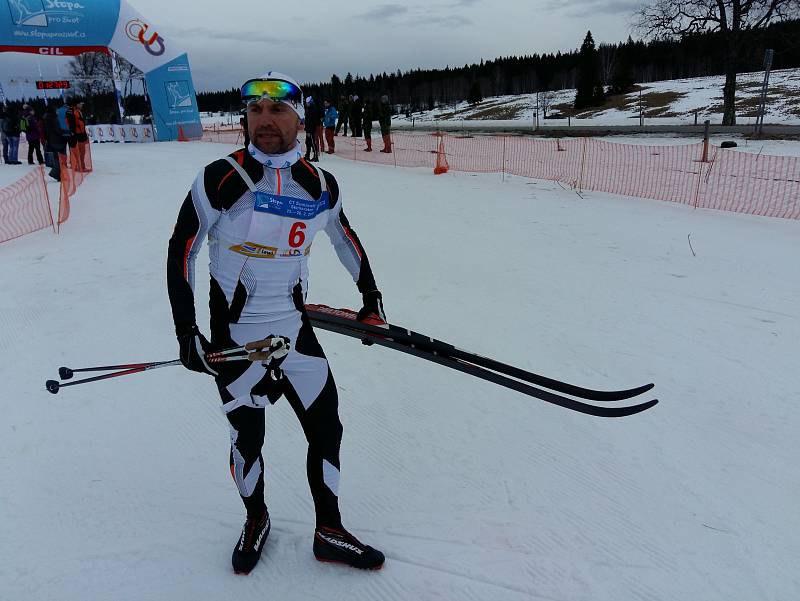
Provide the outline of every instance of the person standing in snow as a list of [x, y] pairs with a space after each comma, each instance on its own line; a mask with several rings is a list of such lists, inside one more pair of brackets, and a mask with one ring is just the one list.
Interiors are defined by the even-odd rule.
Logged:
[[306, 104], [305, 115], [305, 127], [306, 137], [305, 141], [306, 145], [305, 161], [319, 162], [319, 154], [320, 150], [318, 144], [319, 141], [317, 133], [318, 128], [322, 126], [322, 116], [321, 109], [316, 101], [313, 97], [309, 96], [305, 99]]
[[70, 98], [66, 103], [60, 104], [57, 103], [56, 113], [58, 124], [61, 130], [61, 134], [65, 142], [68, 146], [72, 147], [74, 143], [74, 137], [69, 125], [67, 115], [74, 103], [74, 99]]
[[392, 153], [391, 128], [391, 107], [389, 103], [389, 99], [387, 95], [383, 95], [381, 98], [379, 113], [378, 118], [382, 137], [384, 144], [384, 148], [379, 152], [386, 153]]
[[43, 136], [43, 124], [40, 118], [36, 114], [33, 108], [28, 105], [24, 105], [23, 109], [25, 110], [23, 117], [24, 129], [28, 146], [27, 161], [29, 165], [34, 165], [34, 153], [40, 165], [44, 163], [40, 144]]
[[358, 95], [353, 95], [350, 103], [349, 114], [349, 120], [351, 127], [353, 137], [360, 138], [362, 134], [362, 101]]
[[[243, 84], [241, 92], [251, 144], [202, 168], [182, 205], [168, 249], [167, 272], [168, 293], [183, 366], [215, 378], [231, 433], [230, 469], [248, 515], [232, 555], [233, 570], [238, 573], [249, 573], [257, 564], [271, 527], [264, 495], [264, 462], [261, 452], [265, 431], [265, 407], [285, 396], [299, 420], [308, 441], [307, 475], [316, 513], [313, 552], [317, 560], [376, 570], [385, 563], [382, 552], [360, 542], [343, 527], [338, 503], [339, 461], [342, 427], [339, 419], [337, 390], [329, 365], [305, 311], [309, 254], [314, 236], [324, 229], [363, 297], [358, 319], [385, 319], [381, 298], [365, 251], [343, 212], [339, 184], [331, 174], [304, 160], [297, 138], [304, 112], [302, 91], [294, 78], [272, 71]], [[242, 361], [210, 364], [204, 354], [266, 338], [285, 337], [292, 345], [287, 355], [263, 363]], [[205, 237], [209, 237], [211, 337], [208, 341], [197, 327], [194, 292], [195, 260]]]
[[61, 179], [61, 156], [66, 162], [66, 152], [67, 144], [60, 124], [55, 106], [57, 101], [49, 103], [46, 109], [44, 119], [45, 145], [45, 155], [47, 164], [51, 167], [49, 175], [59, 182]]
[[362, 121], [364, 138], [366, 143], [366, 147], [363, 151], [372, 152], [372, 143], [371, 134], [373, 118], [372, 107], [372, 102], [368, 99], [364, 104], [362, 115]]
[[17, 165], [22, 164], [18, 159], [18, 152], [21, 130], [21, 118], [14, 107], [12, 106], [7, 109], [6, 115], [2, 123], [2, 131], [4, 135], [3, 152], [3, 156], [6, 164]]
[[86, 123], [82, 111], [84, 106], [84, 102], [71, 102], [66, 115], [67, 122], [70, 132], [70, 138], [69, 145], [72, 150], [72, 158], [78, 157], [78, 165], [73, 165], [73, 168], [80, 172], [87, 172], [85, 152], [86, 152], [88, 141], [88, 136], [86, 132]]
[[338, 119], [338, 123], [335, 126], [335, 134], [337, 137], [343, 126], [343, 136], [347, 137], [349, 110], [349, 101], [345, 95], [340, 96], [338, 107], [339, 111], [337, 115]]
[[334, 139], [336, 123], [338, 115], [337, 109], [329, 101], [325, 101], [325, 111], [323, 119], [323, 125], [325, 129], [325, 137], [328, 147], [325, 153], [332, 154], [335, 152], [335, 141]]
[[3, 130], [3, 127], [6, 116], [5, 107], [3, 103], [0, 103], [0, 141], [2, 144], [2, 152], [3, 162], [8, 165], [8, 156], [9, 142]]

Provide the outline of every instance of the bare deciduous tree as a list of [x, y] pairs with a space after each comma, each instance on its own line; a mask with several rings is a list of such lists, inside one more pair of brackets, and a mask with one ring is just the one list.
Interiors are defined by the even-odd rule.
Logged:
[[76, 87], [80, 94], [85, 97], [89, 97], [114, 90], [111, 78], [111, 63], [109, 55], [99, 52], [87, 52], [74, 57], [70, 61], [68, 66], [70, 75], [73, 79], [77, 80]]
[[555, 92], [551, 91], [543, 91], [537, 93], [537, 102], [538, 106], [542, 113], [542, 118], [547, 118], [547, 114], [555, 99]]
[[602, 85], [609, 86], [614, 72], [616, 60], [616, 46], [609, 44], [601, 43], [599, 46], [598, 51], [600, 70], [600, 76]]
[[123, 87], [122, 91], [124, 96], [130, 93], [133, 81], [143, 77], [144, 73], [127, 60], [119, 55], [116, 56], [116, 73], [113, 73], [111, 56], [102, 52], [87, 52], [74, 57], [69, 64], [70, 75], [78, 81], [77, 86], [81, 94], [87, 97], [108, 92], [114, 92], [113, 82], [114, 76], [120, 81]]
[[642, 7], [636, 14], [634, 20], [635, 27], [647, 37], [664, 38], [677, 38], [684, 35], [707, 31], [717, 31], [722, 34], [725, 80], [723, 91], [723, 125], [732, 125], [736, 123], [735, 107], [736, 79], [739, 56], [742, 49], [742, 32], [762, 29], [772, 22], [800, 16], [800, 0], [653, 0]]

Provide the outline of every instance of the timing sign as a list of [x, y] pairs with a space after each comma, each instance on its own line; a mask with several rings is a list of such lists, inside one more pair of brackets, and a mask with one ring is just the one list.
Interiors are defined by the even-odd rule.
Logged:
[[41, 90], [60, 89], [70, 89], [70, 82], [67, 80], [47, 81], [39, 80], [35, 82], [37, 89]]

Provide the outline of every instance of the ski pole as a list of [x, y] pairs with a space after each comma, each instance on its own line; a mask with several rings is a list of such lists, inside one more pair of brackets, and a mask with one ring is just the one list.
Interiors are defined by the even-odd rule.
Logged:
[[[53, 394], [57, 394], [62, 387], [72, 386], [97, 381], [146, 371], [159, 368], [182, 364], [179, 359], [171, 361], [137, 364], [133, 367], [98, 376], [63, 383], [53, 380], [46, 380], [46, 389]], [[69, 373], [69, 378], [74, 373], [78, 371], [95, 371], [103, 368], [86, 368], [71, 370], [67, 368], [59, 368], [60, 375], [63, 370], [68, 370], [63, 373]]]
[[135, 369], [150, 366], [152, 368], [172, 362], [170, 361], [162, 361], [164, 362], [140, 363], [122, 364], [118, 365], [98, 366], [79, 368], [60, 367], [58, 371], [59, 373], [59, 377], [63, 380], [71, 379], [75, 373], [83, 372], [100, 371], [123, 370]]
[[[163, 367], [167, 367], [181, 364], [180, 359], [169, 361], [126, 364], [77, 368], [59, 367], [59, 377], [63, 380], [70, 380], [75, 373], [83, 372], [117, 370], [107, 374], [82, 379], [69, 382], [60, 382], [53, 380], [46, 380], [46, 389], [53, 394], [57, 394], [62, 387], [72, 386], [151, 370]], [[274, 348], [270, 348], [275, 342], [276, 338], [267, 338], [263, 340], [250, 342], [242, 346], [228, 348], [206, 354], [206, 359], [211, 363], [248, 360], [268, 361], [274, 352], [283, 357], [290, 349], [288, 338], [284, 338], [280, 345]]]
[[247, 359], [248, 352], [244, 345], [236, 347], [233, 347], [205, 354], [206, 360], [210, 363], [215, 363], [234, 360]]
[[279, 357], [285, 356], [291, 347], [289, 339], [285, 337], [276, 337], [272, 336], [261, 340], [249, 342], [244, 345], [229, 348], [209, 353], [206, 354], [206, 360], [210, 363], [217, 363], [221, 362], [247, 359], [253, 361], [269, 361], [273, 354]]

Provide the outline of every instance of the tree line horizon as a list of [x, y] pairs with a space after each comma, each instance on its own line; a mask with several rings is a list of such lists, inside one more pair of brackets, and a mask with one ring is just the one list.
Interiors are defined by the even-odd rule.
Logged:
[[[478, 102], [484, 97], [535, 93], [576, 88], [575, 111], [601, 105], [607, 95], [621, 94], [631, 91], [635, 85], [657, 81], [724, 75], [728, 67], [724, 32], [706, 32], [687, 33], [676, 39], [633, 40], [631, 36], [624, 42], [595, 44], [590, 32], [585, 33], [581, 47], [572, 51], [500, 57], [458, 67], [400, 70], [364, 76], [347, 72], [344, 77], [334, 74], [328, 82], [303, 83], [304, 94], [337, 102], [341, 97], [356, 94], [366, 101], [376, 101], [384, 94], [388, 95], [393, 106], [406, 113], [429, 110], [438, 106], [454, 105], [461, 101]], [[773, 70], [800, 67], [800, 18], [770, 24], [760, 29], [742, 31], [737, 67], [738, 72], [762, 71], [765, 49], [774, 49]], [[198, 109], [202, 112], [231, 112], [241, 107], [239, 88], [197, 92]], [[116, 108], [116, 99], [108, 78], [94, 89], [81, 90], [77, 95], [89, 104], [93, 113], [100, 115], [113, 114]], [[151, 111], [144, 94], [130, 92], [124, 98], [126, 114], [145, 115]], [[87, 70], [87, 62], [94, 70], [97, 60], [89, 60], [88, 53], [74, 59], [72, 69]], [[25, 102], [44, 109], [41, 97], [18, 101]]]
[[[466, 101], [480, 101], [483, 97], [522, 94], [586, 87], [588, 79], [595, 90], [588, 100], [577, 99], [576, 110], [602, 102], [596, 89], [601, 86], [606, 94], [627, 93], [637, 84], [674, 79], [724, 75], [726, 58], [722, 32], [704, 32], [688, 34], [678, 39], [633, 40], [631, 36], [624, 42], [599, 44], [595, 49], [593, 39], [587, 56], [586, 39], [592, 37], [588, 31], [582, 45], [573, 51], [501, 57], [458, 67], [400, 70], [365, 76], [348, 72], [343, 78], [334, 73], [328, 82], [302, 83], [304, 94], [336, 102], [342, 96], [356, 95], [367, 100], [377, 100], [383, 94], [388, 94], [393, 104], [413, 112]], [[742, 32], [744, 52], [739, 57], [739, 72], [762, 71], [765, 49], [774, 49], [773, 70], [800, 67], [800, 18], [771, 24], [762, 30]], [[239, 88], [225, 90], [198, 92], [198, 104], [202, 112], [231, 111], [240, 105]]]

